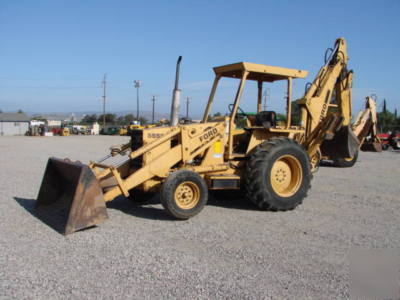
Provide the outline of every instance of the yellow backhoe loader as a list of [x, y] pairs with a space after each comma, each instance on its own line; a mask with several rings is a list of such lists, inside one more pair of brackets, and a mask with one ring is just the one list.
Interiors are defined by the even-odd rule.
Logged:
[[[345, 39], [339, 38], [324, 65], [302, 99], [297, 101], [301, 111], [300, 124], [294, 125], [291, 120], [292, 84], [294, 79], [307, 77], [307, 71], [243, 62], [227, 65], [214, 68], [215, 78], [201, 123], [140, 129], [132, 131], [129, 143], [111, 149], [111, 153], [99, 160], [88, 165], [57, 158], [49, 158], [36, 205], [36, 209], [49, 212], [58, 217], [66, 234], [97, 224], [108, 218], [105, 203], [122, 195], [126, 197], [135, 196], [136, 192], [159, 192], [162, 205], [169, 214], [178, 219], [187, 219], [199, 213], [207, 202], [208, 190], [245, 189], [247, 198], [263, 210], [283, 211], [293, 209], [302, 202], [310, 188], [312, 174], [322, 157], [337, 158], [347, 158], [355, 156], [361, 143], [350, 127], [351, 109], [351, 72], [347, 71], [347, 55]], [[286, 119], [284, 124], [277, 124], [277, 114], [273, 111], [262, 111], [262, 97], [263, 85], [284, 80], [287, 84]], [[239, 82], [236, 95], [229, 107], [230, 115], [210, 122], [210, 113], [220, 78], [230, 78]], [[257, 113], [252, 115], [246, 113], [239, 106], [245, 85], [249, 80], [257, 83], [257, 96], [254, 102]], [[239, 123], [245, 124], [243, 128], [238, 127]], [[174, 91], [178, 90], [177, 83]]]

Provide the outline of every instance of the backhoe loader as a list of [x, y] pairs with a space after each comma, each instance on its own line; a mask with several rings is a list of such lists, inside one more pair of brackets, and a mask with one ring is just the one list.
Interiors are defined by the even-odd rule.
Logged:
[[[365, 109], [359, 112], [354, 122], [350, 126], [351, 130], [358, 139], [359, 146], [359, 150], [364, 151], [378, 152], [382, 152], [382, 143], [378, 135], [377, 130], [377, 120], [376, 103], [374, 99], [368, 96], [365, 102]], [[354, 156], [345, 158], [334, 156], [333, 159], [334, 166], [341, 167], [352, 167], [357, 160], [358, 156], [358, 150]], [[329, 142], [325, 142], [322, 146], [327, 146]]]
[[[346, 43], [343, 38], [339, 38], [313, 83], [309, 87], [304, 97], [297, 101], [301, 111], [300, 124], [294, 125], [291, 120], [292, 83], [295, 78], [306, 78], [308, 71], [243, 62], [226, 65], [214, 68], [215, 78], [201, 123], [148, 128], [132, 130], [129, 143], [111, 148], [111, 152], [103, 158], [87, 165], [63, 159], [53, 158], [49, 159], [36, 204], [36, 208], [58, 216], [66, 234], [97, 224], [108, 218], [105, 203], [120, 196], [135, 197], [136, 193], [158, 192], [163, 206], [172, 217], [179, 219], [187, 219], [199, 213], [207, 202], [209, 190], [244, 189], [248, 199], [263, 210], [282, 211], [293, 209], [302, 202], [310, 188], [312, 174], [322, 157], [339, 158], [355, 157], [361, 143], [350, 127], [351, 109], [351, 82], [352, 72], [347, 71], [347, 59]], [[264, 85], [280, 81], [286, 82], [286, 121], [277, 125], [277, 114], [273, 111], [262, 111], [262, 93]], [[210, 115], [218, 85], [222, 77], [238, 81], [236, 95], [229, 107], [230, 115], [211, 122]], [[257, 83], [257, 95], [255, 102], [256, 114], [247, 114], [239, 106], [245, 85], [249, 80]], [[244, 128], [238, 128], [239, 119], [244, 119]]]

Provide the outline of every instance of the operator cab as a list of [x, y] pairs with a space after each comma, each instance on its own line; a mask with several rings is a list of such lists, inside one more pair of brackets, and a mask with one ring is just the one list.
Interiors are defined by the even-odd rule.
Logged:
[[[220, 78], [235, 78], [240, 80], [234, 101], [228, 107], [230, 115], [227, 121], [229, 122], [228, 129], [229, 133], [228, 142], [227, 156], [231, 158], [243, 156], [252, 148], [252, 139], [260, 137], [260, 130], [264, 136], [273, 132], [275, 136], [279, 133], [283, 136], [293, 137], [296, 132], [304, 132], [300, 127], [291, 125], [291, 110], [292, 78], [304, 78], [308, 75], [307, 71], [302, 70], [285, 68], [245, 62], [241, 62], [213, 68], [216, 75], [207, 106], [203, 118], [203, 123], [208, 121], [211, 108]], [[262, 111], [262, 93], [264, 83], [270, 83], [283, 80], [287, 81], [287, 90], [286, 119], [283, 125], [278, 122], [276, 111]], [[239, 106], [244, 87], [247, 80], [256, 81], [258, 89], [255, 114], [246, 113]], [[238, 126], [240, 122], [243, 126]], [[239, 122], [240, 118], [243, 121]]]

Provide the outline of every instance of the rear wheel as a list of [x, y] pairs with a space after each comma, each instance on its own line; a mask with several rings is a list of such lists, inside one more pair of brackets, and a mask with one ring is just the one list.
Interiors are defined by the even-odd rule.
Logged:
[[358, 150], [353, 157], [345, 158], [333, 158], [333, 163], [335, 167], [345, 168], [348, 167], [352, 167], [356, 163], [358, 156]]
[[400, 148], [400, 140], [395, 140], [397, 141], [394, 141], [392, 146], [394, 150], [399, 150]]
[[300, 145], [293, 140], [281, 137], [283, 138], [274, 138], [261, 144], [256, 149], [251, 156], [247, 165], [246, 188], [248, 198], [261, 209], [279, 211], [283, 211], [292, 209], [299, 205], [306, 196], [309, 189], [312, 176], [310, 168], [310, 163], [308, 155]]
[[161, 189], [161, 202], [166, 211], [172, 216], [179, 219], [187, 219], [199, 213], [207, 202], [208, 198], [208, 188], [203, 178], [197, 173], [187, 170], [181, 170], [173, 173], [166, 179]]

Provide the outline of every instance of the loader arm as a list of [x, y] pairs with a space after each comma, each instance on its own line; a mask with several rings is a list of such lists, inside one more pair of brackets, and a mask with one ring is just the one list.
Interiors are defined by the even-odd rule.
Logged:
[[[169, 150], [161, 156], [156, 159], [149, 164], [141, 168], [123, 180], [122, 179], [118, 181], [118, 186], [115, 187], [108, 191], [104, 195], [104, 199], [106, 202], [111, 201], [116, 197], [122, 194], [129, 197], [129, 190], [156, 176], [163, 177], [163, 178], [167, 177], [168, 173], [172, 166], [179, 162], [182, 158], [181, 154], [181, 150], [179, 146], [175, 146], [175, 147]], [[119, 173], [115, 172], [113, 175], [118, 177]]]
[[[226, 169], [227, 165], [222, 162], [224, 161], [206, 160], [202, 162], [201, 167], [188, 164], [188, 162], [193, 161], [194, 157], [208, 150], [215, 142], [223, 140], [226, 125], [225, 122], [217, 122], [213, 123], [173, 127], [159, 138], [131, 152], [128, 159], [118, 167], [101, 163], [91, 163], [90, 166], [99, 181], [113, 179], [114, 186], [106, 190], [104, 194], [104, 201], [108, 202], [120, 195], [129, 196], [129, 191], [149, 180], [155, 177], [160, 178], [166, 178], [171, 171], [174, 165], [180, 163], [182, 168], [205, 172], [209, 170], [215, 170]], [[122, 169], [127, 167], [131, 161], [147, 153], [156, 152], [158, 148], [167, 143], [171, 144], [172, 139], [180, 141], [177, 145], [159, 153], [156, 157], [151, 158], [145, 161], [142, 167], [134, 171], [128, 176], [124, 177]], [[125, 144], [121, 148], [125, 150], [129, 144]], [[156, 131], [156, 128], [150, 131]]]

